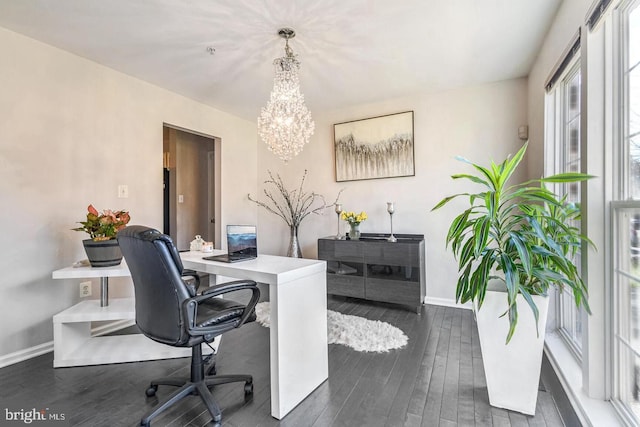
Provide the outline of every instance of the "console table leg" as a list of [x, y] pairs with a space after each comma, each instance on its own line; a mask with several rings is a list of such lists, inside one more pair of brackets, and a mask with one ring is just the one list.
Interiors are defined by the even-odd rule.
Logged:
[[101, 277], [100, 280], [100, 284], [101, 288], [100, 293], [100, 307], [104, 307], [108, 306], [108, 277]]

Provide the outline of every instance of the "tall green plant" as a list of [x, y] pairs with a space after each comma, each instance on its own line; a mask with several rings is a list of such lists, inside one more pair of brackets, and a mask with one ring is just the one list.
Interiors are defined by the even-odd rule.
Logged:
[[587, 297], [587, 289], [574, 262], [575, 257], [583, 242], [592, 243], [574, 224], [580, 219], [580, 207], [567, 202], [565, 197], [558, 197], [545, 187], [545, 183], [567, 183], [588, 180], [591, 176], [580, 173], [563, 173], [510, 186], [506, 185], [523, 158], [527, 147], [526, 143], [513, 158], [508, 158], [498, 165], [492, 162], [488, 168], [471, 162], [463, 158], [457, 158], [474, 167], [476, 174], [456, 174], [451, 178], [468, 180], [483, 187], [482, 191], [475, 193], [461, 193], [444, 198], [432, 210], [436, 210], [458, 197], [467, 197], [470, 205], [452, 221], [447, 236], [447, 248], [450, 244], [459, 265], [459, 275], [456, 291], [456, 300], [462, 303], [473, 301], [481, 308], [490, 279], [496, 279], [505, 283], [508, 308], [504, 315], [508, 315], [510, 326], [506, 342], [512, 338], [518, 319], [516, 296], [521, 294], [533, 313], [537, 324], [540, 313], [531, 295], [546, 295], [550, 286], [556, 286], [562, 290], [566, 287], [571, 289], [577, 306], [583, 306], [590, 313]]

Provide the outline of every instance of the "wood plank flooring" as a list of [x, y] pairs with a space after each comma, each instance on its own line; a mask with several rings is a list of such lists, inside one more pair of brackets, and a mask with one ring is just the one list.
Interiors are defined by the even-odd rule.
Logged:
[[[552, 396], [541, 388], [535, 417], [494, 408], [489, 405], [476, 327], [471, 311], [437, 306], [424, 306], [421, 315], [398, 306], [329, 296], [329, 308], [344, 313], [385, 321], [402, 329], [410, 339], [406, 348], [385, 353], [362, 353], [340, 345], [329, 345], [329, 379], [281, 421], [270, 417], [269, 354], [269, 330], [255, 323], [225, 334], [217, 360], [218, 373], [251, 373], [254, 377], [254, 396], [245, 402], [242, 383], [219, 386], [212, 391], [223, 412], [223, 427], [266, 427], [271, 426], [300, 427], [347, 426], [351, 427], [418, 426], [563, 426]], [[142, 414], [171, 392], [171, 387], [160, 387], [155, 398], [147, 398], [144, 393], [150, 379], [161, 377], [189, 375], [188, 359], [179, 359], [83, 367], [52, 369], [53, 355], [50, 353], [0, 370], [0, 401], [21, 404], [25, 409], [47, 407], [64, 413], [71, 426], [137, 426]], [[210, 416], [198, 398], [194, 396], [171, 408], [153, 422], [153, 426], [209, 426]]]

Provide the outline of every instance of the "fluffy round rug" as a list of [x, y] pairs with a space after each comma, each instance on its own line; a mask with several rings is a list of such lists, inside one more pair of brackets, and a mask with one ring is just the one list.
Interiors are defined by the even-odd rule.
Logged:
[[[383, 352], [404, 347], [408, 343], [408, 338], [400, 329], [385, 322], [369, 320], [358, 316], [347, 315], [330, 310], [327, 310], [328, 343], [346, 345], [357, 351], [370, 352]], [[270, 302], [261, 302], [256, 305], [257, 322], [263, 326], [270, 327]]]

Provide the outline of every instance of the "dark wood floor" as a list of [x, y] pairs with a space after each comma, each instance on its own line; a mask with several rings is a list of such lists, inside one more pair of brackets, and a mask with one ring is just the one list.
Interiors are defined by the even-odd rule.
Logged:
[[[382, 354], [357, 352], [341, 345], [329, 345], [329, 379], [281, 421], [271, 418], [270, 411], [268, 329], [254, 323], [225, 335], [219, 352], [217, 364], [219, 373], [251, 373], [254, 377], [254, 395], [249, 401], [244, 400], [242, 383], [220, 386], [212, 391], [223, 411], [223, 425], [231, 427], [286, 426], [294, 427], [323, 426], [563, 426], [562, 421], [550, 393], [540, 389], [535, 417], [489, 407], [476, 327], [471, 311], [426, 305], [420, 314], [395, 306], [329, 296], [329, 308], [340, 312], [388, 322], [402, 329], [409, 338], [408, 347]], [[51, 353], [0, 370], [0, 401], [20, 403], [25, 409], [46, 407], [64, 413], [71, 426], [138, 426], [141, 415], [170, 393], [171, 387], [161, 387], [155, 398], [146, 398], [144, 392], [150, 379], [168, 376], [188, 376], [188, 359], [179, 359], [97, 366], [53, 369]], [[167, 411], [154, 422], [153, 426], [207, 426], [211, 417], [195, 395]]]

